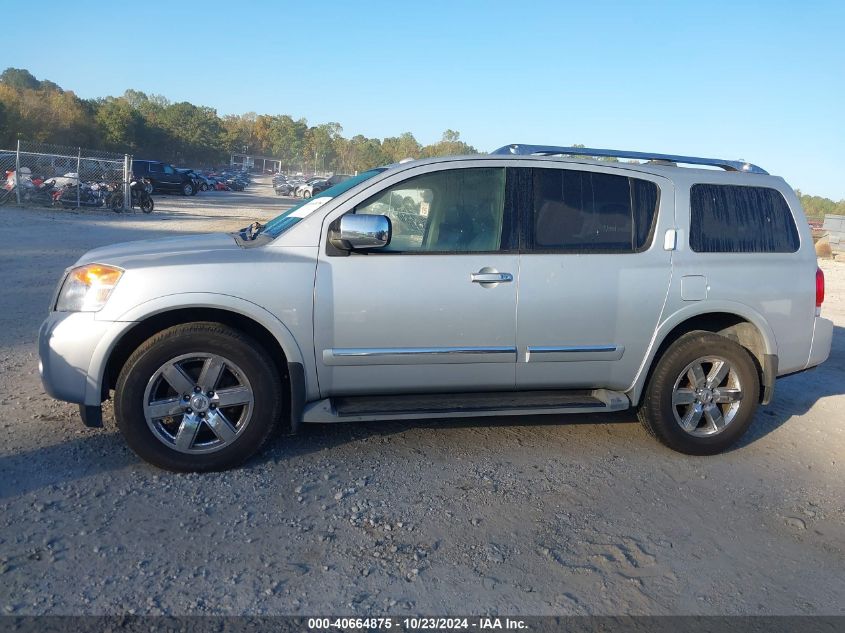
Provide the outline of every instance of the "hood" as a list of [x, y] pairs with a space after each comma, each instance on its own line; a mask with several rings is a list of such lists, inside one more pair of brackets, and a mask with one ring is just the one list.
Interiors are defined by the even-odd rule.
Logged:
[[99, 248], [87, 252], [77, 261], [76, 266], [91, 263], [109, 264], [125, 268], [131, 268], [133, 263], [147, 264], [148, 260], [183, 255], [193, 255], [218, 251], [236, 251], [240, 249], [233, 235], [225, 233], [214, 233], [155, 239], [143, 240], [120, 243]]

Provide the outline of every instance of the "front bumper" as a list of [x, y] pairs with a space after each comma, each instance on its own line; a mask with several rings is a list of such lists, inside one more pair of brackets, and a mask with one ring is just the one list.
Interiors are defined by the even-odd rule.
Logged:
[[816, 316], [814, 323], [813, 335], [811, 347], [806, 368], [814, 367], [826, 361], [830, 354], [832, 344], [833, 326], [833, 321]]
[[82, 405], [97, 406], [102, 402], [102, 366], [97, 360], [104, 356], [102, 352], [104, 346], [110, 348], [116, 326], [121, 325], [114, 322], [95, 320], [96, 313], [86, 312], [71, 313], [51, 312], [39, 330], [39, 370], [45, 391], [54, 398]]

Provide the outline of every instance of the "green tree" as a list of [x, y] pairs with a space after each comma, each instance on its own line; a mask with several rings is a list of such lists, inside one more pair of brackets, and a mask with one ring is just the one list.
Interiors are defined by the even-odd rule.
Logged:
[[126, 99], [109, 97], [99, 102], [96, 111], [95, 120], [104, 144], [110, 149], [126, 153], [134, 153], [138, 150], [144, 134], [144, 120], [138, 111], [132, 107]]
[[13, 88], [20, 90], [27, 89], [32, 90], [36, 90], [40, 88], [41, 84], [28, 70], [9, 67], [0, 74], [0, 82]]
[[423, 147], [421, 153], [423, 157], [427, 157], [457, 155], [467, 155], [478, 154], [479, 152], [476, 148], [460, 140], [460, 133], [451, 129], [447, 129], [443, 134], [441, 140], [437, 143]]

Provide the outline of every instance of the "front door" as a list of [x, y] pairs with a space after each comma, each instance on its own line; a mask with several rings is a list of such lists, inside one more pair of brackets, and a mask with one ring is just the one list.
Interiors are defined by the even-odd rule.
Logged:
[[526, 228], [520, 263], [520, 284], [517, 343], [518, 348], [517, 387], [523, 389], [603, 387], [623, 391], [630, 387], [641, 366], [661, 316], [671, 277], [671, 252], [663, 249], [663, 234], [674, 225], [674, 192], [669, 180], [632, 171], [583, 166], [568, 165], [564, 168], [538, 168], [522, 171], [524, 188], [533, 191], [520, 216]]
[[505, 168], [473, 167], [447, 169], [442, 164], [432, 166], [365, 199], [349, 212], [389, 216], [392, 226], [391, 244], [381, 249], [356, 253], [337, 252], [327, 245], [325, 226], [317, 270], [315, 304], [315, 353], [322, 396], [383, 393], [429, 393], [511, 389], [515, 388], [517, 264], [512, 214], [505, 201]]

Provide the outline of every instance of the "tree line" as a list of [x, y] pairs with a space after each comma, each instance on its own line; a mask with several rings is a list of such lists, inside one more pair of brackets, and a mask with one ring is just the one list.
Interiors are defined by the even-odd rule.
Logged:
[[447, 129], [439, 142], [423, 146], [410, 132], [382, 139], [362, 136], [343, 137], [341, 124], [333, 122], [310, 126], [305, 118], [296, 119], [287, 115], [244, 114], [219, 116], [215, 109], [186, 102], [172, 102], [162, 96], [129, 89], [120, 97], [84, 99], [48, 80], [39, 80], [25, 69], [7, 68], [0, 76], [0, 149], [13, 149], [18, 139], [37, 142], [107, 150], [166, 161], [179, 165], [205, 167], [228, 162], [231, 152], [280, 158], [285, 168], [306, 171], [320, 170], [353, 173], [408, 158], [478, 153], [477, 149], [460, 140], [459, 132]]
[[[0, 76], [0, 149], [13, 149], [18, 139], [78, 147], [95, 148], [168, 161], [178, 165], [204, 167], [227, 163], [232, 151], [282, 159], [284, 168], [306, 172], [317, 170], [351, 173], [409, 158], [478, 153], [477, 149], [460, 140], [459, 132], [447, 129], [437, 143], [422, 146], [411, 132], [382, 139], [356, 135], [351, 138], [343, 137], [341, 124], [333, 122], [310, 126], [305, 118], [295, 119], [288, 115], [245, 114], [219, 116], [215, 109], [186, 102], [173, 103], [164, 97], [129, 89], [120, 97], [84, 99], [48, 80], [39, 80], [25, 69], [7, 68]], [[845, 214], [845, 200], [835, 201], [797, 191], [807, 216], [814, 219], [823, 218], [825, 214]]]

